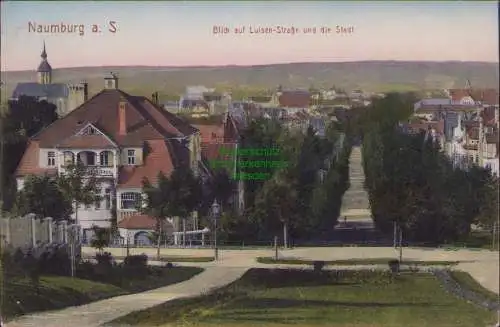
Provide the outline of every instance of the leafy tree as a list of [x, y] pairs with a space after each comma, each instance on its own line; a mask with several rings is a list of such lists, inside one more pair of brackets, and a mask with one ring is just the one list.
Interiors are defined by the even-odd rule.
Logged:
[[78, 208], [83, 205], [89, 205], [101, 200], [101, 199], [97, 192], [98, 186], [98, 180], [82, 163], [66, 166], [64, 174], [59, 175], [57, 179], [58, 186], [65, 196], [66, 198], [72, 205], [75, 216], [75, 223], [78, 223]]
[[254, 219], [260, 223], [262, 236], [269, 237], [278, 234], [281, 229], [283, 232], [285, 248], [288, 244], [287, 236], [296, 223], [298, 195], [295, 186], [288, 181], [278, 178], [273, 178], [265, 183], [263, 188], [256, 198], [256, 204], [254, 208]]
[[184, 166], [180, 166], [172, 172], [169, 182], [172, 192], [170, 192], [169, 201], [169, 211], [172, 216], [181, 217], [183, 227], [183, 246], [185, 246], [186, 238], [186, 220], [190, 214], [192, 214], [199, 207], [202, 196], [202, 188], [200, 179], [194, 176], [193, 172], [188, 168]]
[[173, 190], [169, 180], [161, 171], [157, 178], [157, 184], [153, 185], [146, 177], [143, 181], [143, 192], [145, 195], [141, 204], [140, 211], [156, 219], [157, 221], [157, 228], [158, 232], [156, 233], [157, 239], [157, 257], [160, 258], [160, 251], [162, 230], [167, 218], [172, 216], [171, 213], [171, 198], [170, 194]]
[[2, 155], [1, 162], [1, 172], [4, 178], [0, 182], [0, 191], [3, 209], [9, 210], [15, 202], [17, 189], [14, 173], [25, 150], [28, 137], [34, 135], [57, 119], [56, 108], [53, 104], [48, 103], [45, 101], [38, 101], [34, 98], [26, 97], [22, 97], [17, 101], [9, 101], [7, 105], [3, 104], [0, 110], [0, 138], [4, 154], [8, 153], [8, 156]]
[[215, 170], [213, 178], [209, 185], [211, 193], [211, 200], [208, 204], [212, 204], [215, 198], [221, 206], [222, 209], [225, 210], [231, 197], [234, 193], [235, 189], [235, 182], [229, 175], [226, 169]]
[[41, 176], [31, 175], [25, 178], [24, 186], [22, 190], [18, 192], [15, 205], [16, 213], [23, 216], [30, 213], [34, 213], [39, 218], [51, 217], [56, 220], [63, 220], [68, 219], [72, 212], [72, 205], [66, 196], [59, 187], [56, 178], [46, 175]]
[[93, 233], [93, 237], [90, 243], [92, 247], [96, 249], [101, 253], [102, 253], [103, 249], [109, 245], [110, 235], [110, 231], [109, 229], [98, 227], [100, 226], [93, 225], [92, 227]]
[[31, 137], [53, 122], [58, 119], [57, 110], [56, 106], [44, 100], [39, 101], [32, 97], [22, 96], [16, 101], [9, 101], [8, 107], [10, 108], [7, 117], [7, 125], [8, 129], [11, 133], [15, 133], [19, 135], [23, 135], [27, 137]]

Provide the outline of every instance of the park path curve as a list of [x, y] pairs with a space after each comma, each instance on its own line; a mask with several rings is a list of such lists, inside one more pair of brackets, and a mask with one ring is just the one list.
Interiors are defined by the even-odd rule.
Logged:
[[48, 312], [42, 312], [23, 316], [6, 324], [7, 327], [66, 327], [70, 326], [79, 327], [97, 327], [117, 318], [128, 314], [132, 312], [149, 308], [171, 300], [201, 295], [212, 290], [222, 287], [240, 278], [248, 269], [244, 267], [229, 267], [210, 265], [203, 272], [186, 281], [145, 292], [115, 297], [86, 304]]

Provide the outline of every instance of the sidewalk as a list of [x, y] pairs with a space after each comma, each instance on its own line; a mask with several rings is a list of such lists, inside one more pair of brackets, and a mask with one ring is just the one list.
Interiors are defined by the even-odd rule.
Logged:
[[6, 324], [7, 327], [98, 327], [105, 323], [133, 312], [149, 308], [171, 300], [188, 297], [201, 295], [211, 290], [222, 287], [240, 278], [249, 268], [236, 267], [234, 268], [213, 266], [208, 268], [203, 272], [186, 281], [153, 290], [135, 294], [120, 296], [83, 305], [50, 312], [44, 312], [23, 316]]

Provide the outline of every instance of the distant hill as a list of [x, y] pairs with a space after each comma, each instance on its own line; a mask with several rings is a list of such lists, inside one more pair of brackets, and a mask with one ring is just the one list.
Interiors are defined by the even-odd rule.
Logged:
[[[86, 67], [54, 69], [54, 82], [77, 82], [84, 79], [88, 81], [90, 93], [95, 94], [103, 88], [103, 75], [112, 71], [119, 75], [119, 87], [126, 91], [148, 96], [155, 91], [159, 91], [161, 95], [179, 95], [187, 85], [202, 85], [227, 90], [242, 90], [246, 93], [273, 88], [277, 86], [305, 88], [312, 87], [330, 87], [334, 85], [347, 90], [358, 89], [377, 92], [451, 88], [464, 86], [468, 78], [473, 87], [487, 87], [498, 88], [499, 80], [499, 64], [479, 62], [414, 62], [392, 61], [364, 61], [362, 62], [327, 63], [295, 63], [254, 66], [188, 67], [155, 67], [143, 66], [109, 67]], [[35, 71], [2, 72], [1, 78], [6, 84], [6, 90], [9, 95], [18, 82], [35, 81]]]

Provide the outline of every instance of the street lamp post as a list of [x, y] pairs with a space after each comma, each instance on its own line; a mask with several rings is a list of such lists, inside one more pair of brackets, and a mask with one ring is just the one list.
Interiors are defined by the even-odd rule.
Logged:
[[212, 205], [212, 214], [214, 221], [214, 258], [216, 262], [218, 260], [218, 256], [217, 237], [217, 222], [219, 218], [220, 214], [220, 206], [217, 202], [215, 199]]

